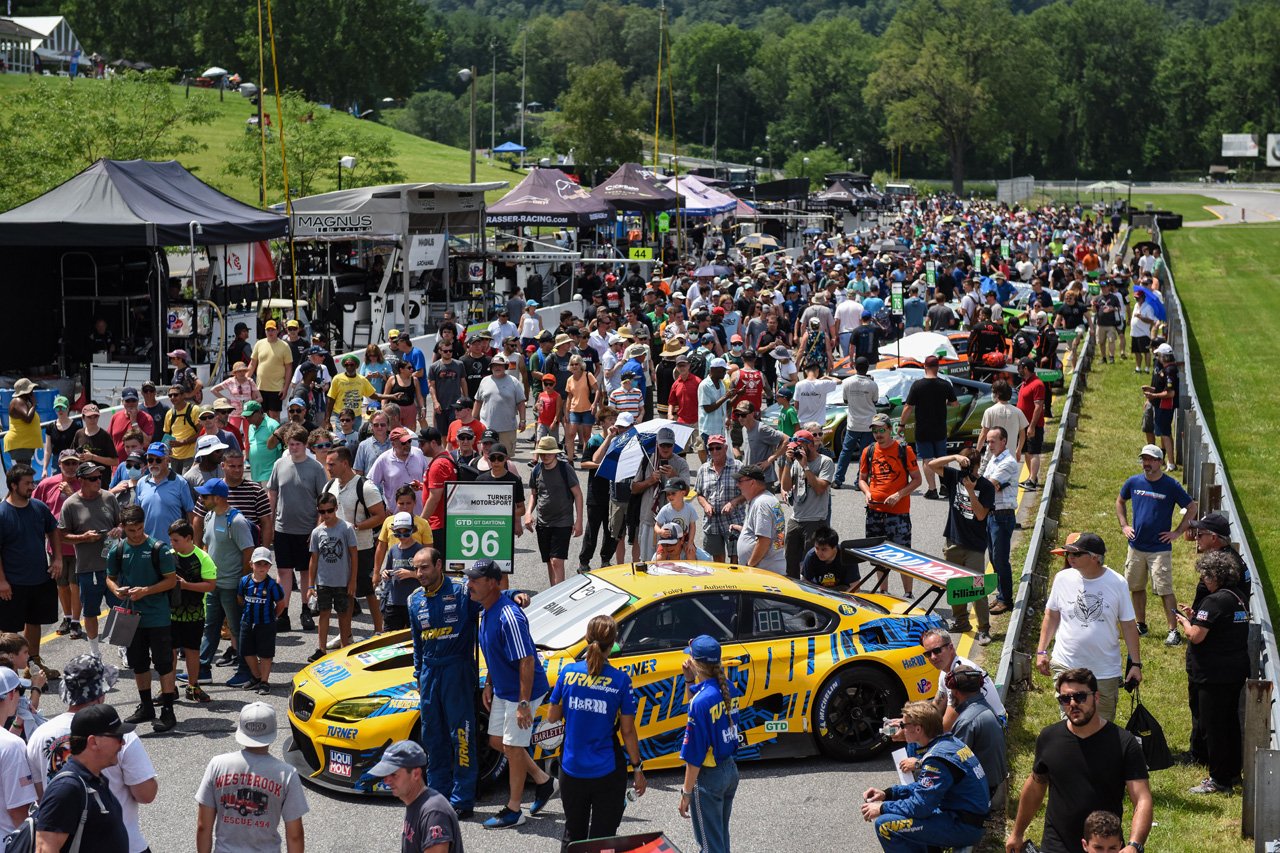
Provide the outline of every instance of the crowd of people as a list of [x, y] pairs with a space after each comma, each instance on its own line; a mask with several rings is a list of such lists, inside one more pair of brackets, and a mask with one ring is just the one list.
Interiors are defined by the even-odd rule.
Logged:
[[[993, 601], [953, 607], [948, 629], [990, 643], [992, 619], [1013, 607], [1012, 543], [1020, 494], [1036, 490], [1053, 394], [1038, 373], [1072, 363], [1081, 333], [1092, 328], [1103, 365], [1132, 351], [1146, 401], [1141, 470], [1118, 490], [1116, 516], [1129, 543], [1123, 578], [1106, 567], [1102, 537], [1087, 532], [1064, 546], [1068, 566], [1054, 579], [1038, 646], [1037, 669], [1054, 677], [1066, 721], [1043, 732], [1008, 847], [1015, 850], [1047, 789], [1049, 818], [1044, 850], [1075, 849], [1075, 838], [1114, 835], [1116, 815], [1125, 783], [1136, 805], [1128, 846], [1139, 853], [1151, 820], [1145, 769], [1112, 719], [1120, 684], [1140, 682], [1148, 577], [1168, 620], [1167, 645], [1188, 641], [1189, 697], [1197, 723], [1190, 756], [1211, 770], [1197, 792], [1229, 791], [1240, 775], [1240, 741], [1225, 683], [1239, 693], [1248, 582], [1221, 515], [1197, 519], [1197, 506], [1172, 477], [1172, 417], [1180, 397], [1178, 369], [1149, 301], [1160, 297], [1162, 263], [1148, 252], [1126, 265], [1110, 257], [1119, 219], [933, 197], [868, 232], [820, 234], [798, 252], [734, 259], [732, 276], [694, 276], [699, 258], [643, 278], [637, 268], [582, 272], [583, 308], [545, 329], [536, 302], [514, 295], [484, 330], [443, 319], [428, 355], [407, 333], [336, 361], [294, 321], [269, 321], [255, 345], [237, 328], [229, 376], [205, 388], [182, 349], [170, 352], [171, 382], [124, 389], [108, 426], [88, 403], [78, 428], [59, 397], [56, 423], [41, 432], [28, 379], [15, 386], [5, 447], [13, 461], [0, 514], [0, 628], [21, 640], [28, 703], [61, 676], [71, 759], [60, 748], [30, 765], [60, 798], [76, 774], [106, 801], [105, 777], [133, 840], [150, 764], [132, 728], [175, 729], [177, 702], [207, 703], [215, 667], [230, 670], [225, 687], [270, 697], [276, 640], [281, 632], [315, 633], [314, 661], [355, 639], [353, 617], [367, 607], [373, 632], [410, 628], [422, 707], [422, 743], [392, 744], [376, 770], [410, 809], [404, 829], [426, 850], [461, 850], [456, 823], [475, 811], [475, 767], [463, 760], [475, 735], [475, 646], [486, 654], [490, 743], [508, 757], [509, 800], [484, 826], [516, 827], [559, 792], [565, 801], [565, 843], [617, 829], [629, 771], [637, 794], [644, 792], [628, 676], [607, 663], [617, 629], [606, 616], [591, 621], [588, 657], [548, 683], [508, 576], [483, 559], [456, 580], [443, 573], [444, 485], [457, 479], [513, 483], [515, 534], [532, 533], [550, 584], [561, 582], [574, 555], [579, 570], [631, 560], [703, 559], [753, 566], [841, 591], [860, 580], [840, 543], [868, 536], [925, 549], [979, 573], [990, 563], [999, 579]], [[942, 673], [937, 700], [907, 706], [900, 724], [916, 783], [866, 792], [863, 811], [887, 851], [977, 837], [1005, 772], [1003, 707], [983, 669], [957, 656], [947, 630], [923, 637], [926, 657]], [[241, 714], [239, 753], [214, 759], [199, 793], [198, 850], [229, 833], [228, 847], [279, 848], [301, 848], [305, 800], [294, 773], [266, 753], [277, 726], [269, 705], [254, 701]], [[714, 641], [698, 637], [686, 652], [689, 718], [680, 815], [690, 814], [703, 851], [729, 850], [737, 721]], [[936, 356], [925, 357], [895, 425], [869, 372], [886, 342], [923, 330], [967, 333], [970, 371], [991, 381], [992, 402], [973, 447], [948, 446], [947, 411], [957, 397]], [[134, 674], [138, 706], [123, 720], [100, 704], [114, 680], [98, 616], [104, 603], [122, 603], [138, 617], [122, 661]], [[264, 779], [270, 834], [249, 836], [220, 817], [237, 778]], [[566, 724], [562, 778], [555, 780], [528, 758], [532, 719], [541, 703]], [[1175, 605], [1170, 556], [1174, 541], [1196, 530], [1203, 584], [1191, 606]], [[667, 417], [632, 477], [594, 476], [634, 425]], [[919, 490], [948, 507], [942, 541], [913, 542], [912, 507]], [[42, 624], [88, 647], [61, 675], [40, 658]], [[864, 522], [833, 518], [832, 498], [854, 468]], [[78, 816], [55, 799], [38, 821], [59, 847]], [[848, 411], [841, 443], [826, 433], [826, 403], [837, 392]], [[1067, 738], [1088, 739], [1098, 761], [1068, 757]], [[43, 445], [43, 478], [28, 465]], [[527, 447], [531, 460], [523, 472], [513, 458]]]

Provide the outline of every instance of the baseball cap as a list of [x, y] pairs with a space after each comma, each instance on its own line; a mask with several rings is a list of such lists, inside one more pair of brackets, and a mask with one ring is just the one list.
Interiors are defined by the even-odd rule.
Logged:
[[618, 416], [615, 422], [615, 425], [623, 429], [631, 428], [635, 422], [635, 417], [633, 413], [629, 412], [621, 412]]
[[499, 439], [497, 432], [491, 429], [485, 429], [481, 436], [481, 443], [496, 443]]
[[555, 337], [553, 333], [549, 330], [544, 329], [537, 337], [538, 342], [550, 341], [554, 341]]
[[222, 497], [224, 498], [229, 497], [229, 488], [223, 479], [219, 478], [212, 478], [201, 485], [196, 487], [195, 490], [198, 494], [205, 495]]
[[693, 638], [684, 652], [696, 661], [712, 663], [718, 663], [721, 658], [721, 646], [713, 637], [704, 634]]
[[169, 453], [167, 445], [162, 442], [153, 442], [146, 448], [146, 456], [163, 457], [168, 457]]
[[740, 400], [734, 407], [734, 412], [744, 414], [752, 413], [756, 410], [754, 404], [748, 400]]
[[300, 322], [296, 319], [288, 319], [285, 324], [287, 328], [300, 328]]
[[413, 432], [402, 426], [391, 431], [390, 436], [391, 440], [399, 442], [411, 442], [414, 437]]
[[[300, 397], [293, 397], [288, 402], [288, 407], [295, 407], [305, 409], [306, 407], [306, 402]], [[311, 368], [314, 370], [316, 366], [312, 365]]]
[[774, 394], [778, 397], [785, 399], [792, 399], [794, 392], [790, 386], [778, 386]]
[[30, 682], [28, 680], [27, 685], [21, 684], [24, 680], [19, 677], [15, 671], [6, 667], [0, 667], [0, 696], [6, 696], [21, 686], [28, 686]]
[[387, 332], [387, 337], [389, 341], [394, 341], [398, 339], [400, 335], [399, 329], [392, 329]]
[[1154, 354], [1159, 355], [1173, 354], [1173, 349], [1169, 343], [1163, 343], [1155, 347]]
[[657, 431], [656, 442], [659, 445], [675, 445], [675, 433], [670, 427], [662, 427]]
[[489, 448], [488, 453], [489, 457], [496, 455], [507, 456], [508, 454], [507, 448], [502, 443], [495, 443]]
[[1050, 553], [1061, 556], [1067, 553], [1066, 547], [1075, 543], [1082, 534], [1079, 532], [1073, 532], [1066, 537], [1063, 546], [1057, 548], [1051, 549]]
[[85, 462], [80, 464], [76, 471], [76, 477], [81, 478], [94, 475], [102, 470], [100, 466], [92, 462]]
[[762, 483], [766, 481], [765, 475], [762, 469], [758, 466], [749, 464], [741, 467], [738, 472], [737, 479], [751, 479], [756, 480]]
[[476, 434], [474, 428], [467, 426], [461, 426], [455, 433], [455, 438], [462, 438], [466, 437], [470, 438], [474, 438]]
[[240, 745], [248, 747], [268, 747], [275, 740], [277, 729], [277, 719], [275, 710], [272, 706], [262, 702], [253, 702], [244, 706], [240, 713], [235, 739]]
[[267, 320], [264, 325], [264, 329], [278, 329], [278, 323], [274, 320]]
[[708, 369], [727, 369], [727, 362], [722, 358], [717, 357], [711, 359], [708, 364]]
[[1143, 446], [1138, 457], [1151, 457], [1158, 460], [1163, 460], [1165, 455], [1163, 450], [1159, 446], [1152, 444], [1148, 444]]
[[189, 353], [184, 349], [179, 348], [167, 353], [167, 358], [173, 359], [175, 358], [190, 362]]
[[251, 559], [251, 563], [266, 562], [274, 566], [275, 564], [274, 556], [271, 548], [264, 546], [259, 546], [252, 551]]
[[249, 400], [244, 403], [241, 412], [241, 417], [247, 417], [262, 411], [262, 405], [257, 401]]
[[221, 412], [234, 411], [234, 404], [225, 398], [218, 398], [214, 403], [212, 407], [214, 411]]
[[482, 559], [475, 562], [468, 568], [464, 570], [464, 574], [469, 578], [476, 579], [482, 579], [487, 578], [495, 580], [501, 580], [502, 573], [496, 562], [490, 559]]
[[491, 365], [500, 365], [506, 367], [509, 363], [509, 361], [503, 353], [496, 353], [491, 360]]
[[688, 492], [688, 483], [681, 477], [671, 477], [664, 482], [663, 487], [663, 492]]
[[88, 653], [74, 656], [65, 666], [60, 686], [61, 699], [69, 706], [85, 705], [107, 694], [114, 686], [118, 677], [118, 669], [101, 661], [98, 657]]
[[727, 440], [725, 436], [720, 434], [709, 435], [706, 441], [707, 448], [714, 445], [727, 446]]
[[392, 532], [396, 531], [407, 530], [412, 532], [415, 527], [413, 516], [407, 512], [397, 512], [393, 517], [391, 526]]
[[1195, 529], [1208, 531], [1225, 540], [1230, 540], [1230, 522], [1225, 514], [1216, 511], [1206, 514], [1203, 518], [1192, 521], [1190, 526]]
[[811, 444], [815, 442], [815, 437], [809, 430], [798, 430], [792, 435], [792, 440], [798, 442], [806, 442]]
[[76, 711], [71, 721], [70, 736], [84, 738], [105, 735], [121, 736], [133, 732], [135, 727], [122, 721], [114, 707], [107, 704], [89, 705]]
[[403, 740], [391, 744], [383, 753], [381, 759], [368, 772], [375, 777], [387, 777], [397, 770], [418, 767], [425, 767], [427, 763], [427, 756], [422, 746], [412, 740]]
[[101, 414], [97, 404], [89, 403], [82, 407], [81, 414], [83, 416], [95, 416]]
[[1106, 555], [1106, 545], [1102, 538], [1095, 533], [1081, 533], [1074, 542], [1065, 543], [1062, 550], [1066, 553], [1090, 553], [1100, 558]]
[[79, 460], [79, 454], [74, 450], [69, 448], [61, 451], [58, 456], [58, 462], [61, 463], [68, 460]]
[[667, 524], [662, 527], [658, 540], [658, 544], [665, 545], [678, 544], [682, 539], [684, 534], [680, 525], [673, 522]]
[[126, 458], [126, 464], [136, 464], [140, 465], [145, 461], [143, 453], [136, 451], [129, 454]]
[[122, 401], [137, 401], [140, 396], [138, 389], [133, 387], [127, 387], [122, 390], [121, 395]]
[[872, 427], [880, 426], [881, 427], [890, 427], [890, 420], [887, 414], [882, 413], [878, 413], [873, 416], [870, 423]]
[[467, 396], [461, 396], [455, 403], [455, 409], [471, 409], [474, 405], [475, 401], [473, 397]]
[[71, 407], [68, 398], [59, 394], [54, 400], [53, 407], [55, 410], [60, 409], [67, 410]]

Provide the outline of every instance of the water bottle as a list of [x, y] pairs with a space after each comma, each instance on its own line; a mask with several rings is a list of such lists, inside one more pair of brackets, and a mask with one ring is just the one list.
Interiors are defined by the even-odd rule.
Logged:
[[628, 788], [625, 793], [625, 799], [628, 804], [632, 804], [636, 802], [640, 796], [634, 788]]

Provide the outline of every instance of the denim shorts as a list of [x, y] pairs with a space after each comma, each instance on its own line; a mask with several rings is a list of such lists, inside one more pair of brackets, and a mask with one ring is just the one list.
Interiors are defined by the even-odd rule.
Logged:
[[915, 443], [915, 449], [917, 457], [923, 460], [940, 458], [946, 455], [946, 441], [944, 440], [926, 441], [917, 440]]
[[579, 412], [569, 412], [569, 423], [574, 424], [594, 425], [596, 421], [593, 411]]

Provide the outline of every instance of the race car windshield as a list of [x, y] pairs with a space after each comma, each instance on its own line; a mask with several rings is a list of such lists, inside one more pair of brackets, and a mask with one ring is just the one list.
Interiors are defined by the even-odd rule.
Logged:
[[881, 614], [887, 614], [891, 612], [875, 602], [854, 594], [837, 592], [805, 580], [799, 580], [798, 583], [811, 593], [834, 601], [841, 604], [851, 605], [856, 608], [869, 610]]
[[574, 576], [534, 596], [526, 612], [532, 637], [537, 648], [549, 650], [564, 649], [580, 641], [584, 637], [589, 620], [598, 614], [614, 615], [634, 599], [629, 593], [598, 577], [589, 574]]

